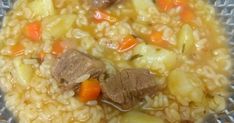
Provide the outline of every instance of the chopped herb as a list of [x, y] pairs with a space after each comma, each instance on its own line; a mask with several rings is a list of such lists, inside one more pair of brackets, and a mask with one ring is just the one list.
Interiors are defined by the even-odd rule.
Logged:
[[134, 55], [128, 60], [131, 61], [143, 56], [144, 55], [138, 54]]
[[185, 49], [185, 44], [183, 44], [182, 49], [182, 53], [184, 53]]

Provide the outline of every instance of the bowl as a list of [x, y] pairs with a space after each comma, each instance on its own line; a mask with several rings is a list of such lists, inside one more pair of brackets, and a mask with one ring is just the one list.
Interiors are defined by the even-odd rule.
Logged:
[[[209, 0], [209, 3], [214, 6], [215, 10], [216, 8], [217, 17], [221, 23], [225, 28], [226, 36], [227, 34], [228, 43], [230, 48], [230, 52], [232, 57], [232, 63], [234, 63], [234, 0]], [[227, 99], [227, 106], [225, 110], [221, 112], [214, 114], [210, 114], [204, 118], [204, 123], [234, 123], [234, 66], [232, 66], [232, 71], [233, 73], [231, 77], [230, 76], [231, 83], [228, 89], [230, 91], [230, 95]], [[0, 93], [0, 123], [16, 123], [17, 121], [13, 116], [11, 112], [7, 109], [4, 103], [4, 94], [1, 90]], [[11, 9], [15, 0], [0, 0], [0, 26], [2, 25], [1, 24], [5, 14]]]

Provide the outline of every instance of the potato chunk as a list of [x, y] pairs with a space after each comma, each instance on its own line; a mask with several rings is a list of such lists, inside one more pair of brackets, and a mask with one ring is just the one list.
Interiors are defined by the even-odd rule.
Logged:
[[198, 104], [202, 101], [204, 97], [204, 93], [202, 84], [199, 78], [192, 74], [193, 73], [188, 73], [181, 70], [176, 69], [169, 74], [168, 79], [168, 87], [171, 94], [175, 96], [180, 103], [186, 105], [190, 102], [194, 102]]
[[49, 34], [51, 36], [55, 38], [59, 38], [64, 36], [66, 33], [72, 26], [76, 18], [76, 15], [72, 14], [66, 14], [62, 15], [58, 15], [50, 16], [46, 18], [42, 21], [43, 34], [43, 38], [44, 36]]
[[16, 72], [16, 76], [20, 84], [25, 86], [26, 85], [31, 81], [34, 71], [31, 65], [25, 64], [23, 63], [21, 58], [20, 57], [16, 57], [18, 58], [15, 58], [13, 62]]
[[148, 13], [148, 9], [151, 8], [157, 9], [156, 8], [152, 0], [132, 0], [133, 6], [134, 4], [135, 10], [139, 13], [137, 14], [143, 13], [141, 14], [145, 13]]
[[29, 2], [29, 7], [33, 13], [33, 16], [45, 17], [51, 15], [53, 15], [55, 11], [54, 8], [53, 1], [51, 0], [33, 0], [30, 4]]
[[157, 50], [156, 48], [150, 45], [144, 44], [146, 43], [142, 43], [138, 45], [134, 48], [134, 54], [137, 54], [142, 56], [134, 60], [134, 64], [138, 67], [145, 67], [156, 72], [163, 73], [172, 69], [176, 66], [177, 57], [175, 53], [168, 50], [162, 49]]
[[137, 13], [140, 18], [141, 21], [149, 21], [150, 19], [149, 11], [151, 12], [150, 14], [154, 12], [157, 12], [157, 10], [155, 6], [155, 5], [152, 0], [132, 0], [133, 5]]
[[185, 54], [189, 54], [194, 50], [195, 46], [193, 34], [193, 31], [190, 25], [186, 24], [182, 26], [178, 34], [177, 41], [177, 46], [180, 52]]
[[161, 119], [160, 118], [148, 115], [147, 114], [135, 111], [132, 111], [125, 113], [122, 118], [121, 121], [121, 123], [163, 123], [165, 122]]

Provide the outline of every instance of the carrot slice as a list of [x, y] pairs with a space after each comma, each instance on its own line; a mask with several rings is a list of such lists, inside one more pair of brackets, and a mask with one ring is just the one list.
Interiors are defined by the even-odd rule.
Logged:
[[94, 13], [93, 17], [96, 23], [101, 23], [99, 22], [107, 21], [112, 22], [110, 23], [116, 22], [116, 18], [110, 15], [110, 14], [103, 10], [95, 10]]
[[150, 36], [150, 41], [152, 42], [156, 45], [160, 47], [166, 48], [170, 46], [170, 43], [162, 39], [163, 35], [163, 33], [161, 32], [153, 32]]
[[181, 21], [185, 22], [183, 23], [193, 24], [193, 22], [195, 18], [195, 14], [191, 8], [187, 7], [183, 7], [181, 12], [180, 15]]
[[24, 47], [21, 43], [19, 43], [15, 44], [15, 45], [11, 47], [11, 52], [13, 56], [17, 56], [25, 54], [24, 53], [25, 48]]
[[125, 52], [131, 49], [136, 46], [137, 42], [138, 43], [136, 39], [135, 37], [134, 39], [134, 37], [130, 35], [130, 36], [125, 37], [121, 43], [119, 44], [118, 49], [117, 47], [118, 52]]
[[80, 101], [85, 102], [92, 100], [96, 100], [100, 94], [101, 90], [100, 84], [99, 84], [98, 80], [94, 79], [89, 79], [91, 80], [87, 80], [81, 83], [79, 91], [79, 97]]
[[173, 8], [174, 7], [174, 3], [173, 0], [156, 0], [156, 3], [160, 10], [165, 12]]
[[39, 41], [40, 41], [41, 37], [41, 22], [40, 21], [37, 21], [30, 23], [25, 26], [25, 28], [24, 33], [26, 37], [32, 41], [36, 41], [34, 42]]
[[64, 50], [66, 47], [64, 43], [65, 42], [60, 41], [56, 41], [53, 43], [52, 50], [52, 54], [56, 55], [57, 56], [58, 56], [64, 52]]

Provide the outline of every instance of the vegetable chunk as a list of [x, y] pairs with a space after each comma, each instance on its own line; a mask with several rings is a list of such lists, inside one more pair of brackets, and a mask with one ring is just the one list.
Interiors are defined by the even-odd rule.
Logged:
[[54, 41], [52, 48], [52, 54], [53, 54], [57, 56], [61, 55], [64, 51], [66, 47], [67, 47], [63, 41]]
[[50, 34], [53, 38], [58, 38], [63, 37], [72, 26], [75, 21], [76, 17], [76, 15], [72, 14], [66, 14], [62, 15], [58, 15], [50, 16], [44, 19], [42, 23], [43, 31], [43, 36]]
[[14, 57], [15, 56], [23, 55], [25, 50], [24, 46], [20, 43], [19, 43], [15, 44], [15, 45], [11, 47], [11, 53]]
[[158, 73], [163, 73], [168, 71], [172, 69], [176, 66], [177, 56], [175, 53], [168, 50], [162, 49], [156, 50], [156, 48], [154, 46], [145, 44], [146, 43], [142, 43], [138, 45], [134, 48], [134, 54], [138, 54], [142, 56], [134, 60], [135, 65], [139, 67], [144, 67], [154, 71]]
[[180, 52], [185, 54], [189, 54], [192, 53], [195, 47], [195, 44], [193, 35], [193, 31], [190, 25], [186, 24], [182, 26], [178, 34], [177, 41], [177, 46]]
[[149, 11], [154, 12], [152, 13], [157, 12], [157, 10], [152, 0], [132, 0], [133, 5], [138, 15], [139, 17], [140, 15], [141, 21], [146, 21], [150, 20]]
[[190, 102], [194, 102], [198, 104], [201, 103], [204, 98], [204, 96], [203, 87], [201, 82], [199, 78], [193, 75], [192, 73], [188, 73], [181, 70], [176, 69], [169, 74], [168, 79], [168, 87], [172, 95], [174, 95], [180, 103], [187, 105]]
[[163, 34], [162, 32], [153, 32], [150, 36], [150, 41], [156, 45], [157, 46], [164, 48], [168, 48], [170, 45], [170, 43], [162, 38]]
[[121, 123], [163, 123], [165, 122], [161, 119], [157, 117], [151, 116], [144, 113], [139, 112], [135, 111], [131, 111], [126, 113], [122, 116]]
[[27, 64], [24, 64], [21, 58], [19, 57], [18, 57], [14, 59], [13, 63], [16, 70], [16, 76], [20, 84], [25, 86], [26, 85], [31, 81], [33, 73], [34, 73], [32, 66]]
[[33, 13], [33, 16], [45, 17], [51, 15], [53, 15], [55, 13], [54, 4], [53, 6], [53, 1], [51, 0], [36, 0], [32, 1], [29, 5], [29, 7]]
[[124, 52], [129, 50], [135, 47], [138, 42], [137, 41], [133, 36], [129, 36], [125, 37], [121, 43], [120, 43], [118, 48], [118, 52]]
[[25, 31], [24, 29], [25, 33], [24, 31], [26, 37], [31, 40], [35, 42], [39, 41], [41, 38], [41, 22], [40, 21], [37, 21], [30, 23], [25, 26]]
[[92, 100], [96, 100], [100, 94], [101, 90], [100, 85], [98, 81], [99, 80], [93, 79], [91, 80], [87, 80], [82, 83], [81, 84], [79, 91], [79, 97], [80, 101], [84, 102]]
[[174, 1], [172, 0], [156, 0], [157, 6], [161, 11], [165, 11], [164, 12], [169, 10], [173, 8], [174, 6]]

